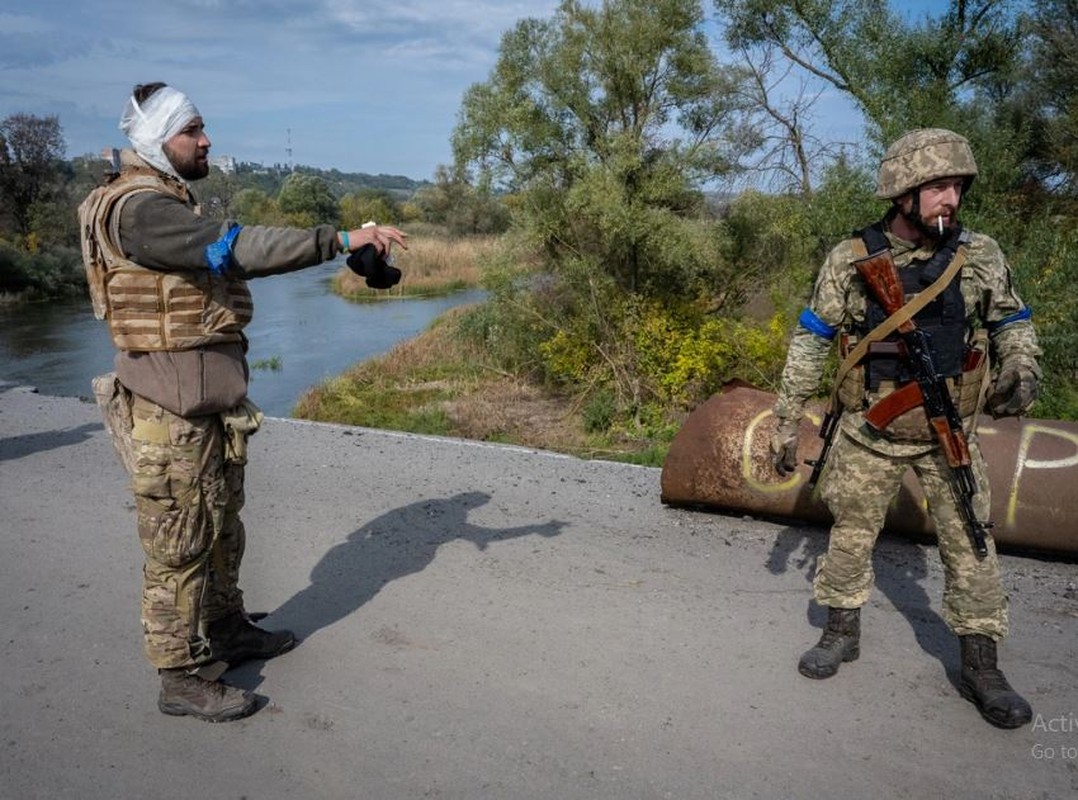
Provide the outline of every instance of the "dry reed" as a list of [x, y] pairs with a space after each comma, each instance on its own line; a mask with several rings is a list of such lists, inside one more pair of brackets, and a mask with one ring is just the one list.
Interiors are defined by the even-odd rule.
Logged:
[[333, 278], [333, 290], [347, 298], [363, 300], [381, 298], [426, 296], [450, 293], [479, 285], [483, 260], [493, 251], [498, 240], [497, 236], [482, 236], [452, 239], [429, 235], [410, 236], [408, 250], [396, 248], [394, 252], [395, 264], [402, 272], [402, 279], [393, 289], [379, 291], [367, 288], [364, 279], [345, 267]]

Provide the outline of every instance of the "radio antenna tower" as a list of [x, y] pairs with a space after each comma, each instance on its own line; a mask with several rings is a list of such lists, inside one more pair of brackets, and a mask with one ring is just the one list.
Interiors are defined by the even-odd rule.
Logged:
[[292, 160], [293, 151], [291, 141], [291, 129], [287, 128], [287, 144], [286, 149], [288, 171], [290, 172], [294, 171]]

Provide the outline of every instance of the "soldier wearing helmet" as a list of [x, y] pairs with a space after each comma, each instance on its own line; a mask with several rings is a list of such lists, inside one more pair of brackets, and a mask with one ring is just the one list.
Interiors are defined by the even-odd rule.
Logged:
[[911, 320], [928, 334], [936, 371], [945, 376], [968, 443], [976, 490], [971, 502], [979, 520], [985, 520], [990, 506], [988, 480], [975, 429], [982, 409], [996, 417], [1024, 415], [1037, 396], [1040, 353], [1029, 310], [1017, 294], [1009, 266], [998, 244], [989, 236], [964, 230], [958, 219], [961, 204], [979, 171], [967, 139], [947, 129], [921, 129], [906, 133], [888, 148], [880, 165], [876, 195], [892, 204], [881, 220], [833, 248], [819, 272], [810, 301], [791, 340], [774, 414], [777, 422], [771, 440], [772, 463], [783, 477], [796, 470], [798, 429], [806, 401], [817, 392], [830, 350], [837, 344], [842, 362], [832, 397], [832, 409], [841, 414], [821, 479], [821, 496], [834, 517], [827, 554], [820, 559], [814, 581], [814, 599], [829, 612], [820, 642], [802, 655], [798, 670], [808, 678], [831, 678], [842, 663], [857, 659], [860, 651], [860, 611], [873, 589], [872, 552], [889, 506], [907, 469], [914, 469], [928, 502], [945, 571], [943, 617], [960, 642], [961, 666], [960, 690], [992, 725], [1016, 729], [1032, 720], [1031, 707], [1010, 685], [997, 665], [997, 644], [1008, 633], [1007, 598], [1001, 584], [999, 562], [989, 534], [986, 557], [976, 554], [952, 489], [950, 467], [922, 406], [908, 409], [881, 426], [868, 424], [865, 416], [885, 398], [913, 380], [908, 357], [893, 333], [883, 337], [888, 316], [853, 264], [870, 253], [891, 252], [908, 303], [923, 292]]

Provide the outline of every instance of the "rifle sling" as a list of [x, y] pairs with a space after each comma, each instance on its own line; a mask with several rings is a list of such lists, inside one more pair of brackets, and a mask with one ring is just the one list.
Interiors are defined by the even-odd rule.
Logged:
[[[838, 400], [838, 390], [849, 371], [864, 358], [871, 344], [888, 336], [904, 323], [912, 318], [947, 287], [965, 262], [965, 248], [960, 246], [947, 268], [932, 284], [917, 294], [859, 341], [855, 348], [847, 356], [840, 365], [835, 376], [830, 404], [832, 411], [840, 411], [840, 404]], [[855, 239], [853, 245], [858, 259], [868, 257], [867, 249], [861, 239]]]

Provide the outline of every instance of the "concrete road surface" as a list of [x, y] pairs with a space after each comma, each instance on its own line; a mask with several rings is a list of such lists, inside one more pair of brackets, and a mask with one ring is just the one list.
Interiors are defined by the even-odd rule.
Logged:
[[1014, 732], [994, 729], [954, 689], [958, 647], [939, 616], [942, 574], [934, 548], [883, 538], [876, 557], [877, 589], [865, 611], [862, 656], [829, 681], [810, 681], [796, 673], [797, 656], [818, 638], [823, 614], [810, 602], [812, 565], [825, 546], [826, 530], [667, 508], [659, 502], [659, 470], [581, 460], [511, 447], [271, 418], [254, 438], [245, 513], [249, 545], [242, 576], [248, 610], [268, 612], [266, 627], [292, 627], [304, 640], [296, 650], [273, 661], [246, 665], [226, 677], [263, 697], [264, 708], [247, 720], [217, 725], [161, 715], [156, 709], [157, 679], [142, 656], [138, 612], [141, 555], [126, 480], [92, 404], [0, 384], [0, 602], [4, 651], [0, 682], [0, 794], [5, 798], [372, 798], [532, 799], [779, 798], [1072, 798], [1078, 789], [1078, 566], [1023, 557], [1003, 557], [1013, 633], [1001, 649], [1005, 673], [1034, 706], [1034, 724]]

